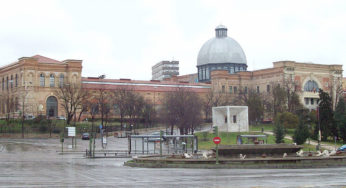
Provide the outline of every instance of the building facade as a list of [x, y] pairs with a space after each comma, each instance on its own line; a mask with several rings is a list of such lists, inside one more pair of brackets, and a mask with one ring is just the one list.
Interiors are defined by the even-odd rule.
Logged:
[[55, 94], [55, 90], [67, 83], [81, 84], [82, 61], [69, 59], [63, 61], [59, 61], [38, 55], [30, 57], [23, 57], [18, 59], [18, 61], [0, 68], [0, 75], [1, 83], [0, 92], [1, 100], [0, 111], [1, 117], [13, 118], [21, 116], [24, 110], [25, 115], [47, 115], [52, 116], [65, 115], [64, 109], [60, 107], [58, 100]]
[[163, 80], [169, 78], [173, 76], [178, 76], [179, 74], [179, 61], [161, 61], [152, 67], [152, 79], [155, 80]]

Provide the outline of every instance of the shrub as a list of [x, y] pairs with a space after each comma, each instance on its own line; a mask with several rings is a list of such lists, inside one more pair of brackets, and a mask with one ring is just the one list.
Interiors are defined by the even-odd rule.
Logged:
[[296, 128], [298, 126], [299, 120], [298, 116], [292, 113], [288, 112], [282, 112], [284, 113], [279, 113], [276, 118], [276, 119], [280, 121], [280, 122], [286, 129], [289, 128]]
[[43, 133], [47, 132], [48, 128], [46, 124], [41, 124], [39, 127], [39, 132]]
[[285, 132], [284, 128], [280, 122], [279, 121], [275, 121], [274, 131], [275, 141], [277, 144], [282, 143], [284, 143]]
[[310, 136], [308, 126], [306, 125], [301, 121], [300, 122], [297, 129], [295, 131], [293, 137], [294, 142], [298, 144], [299, 145], [301, 145], [305, 143], [307, 139]]

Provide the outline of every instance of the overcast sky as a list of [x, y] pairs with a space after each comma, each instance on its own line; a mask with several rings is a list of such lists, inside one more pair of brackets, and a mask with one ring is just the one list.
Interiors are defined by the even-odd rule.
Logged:
[[309, 1], [299, 0], [277, 1], [255, 0], [251, 1], [241, 0], [237, 1], [225, 0], [118, 0], [68, 0], [64, 1], [52, 0], [0, 0], [0, 42], [1, 66], [11, 63], [24, 56], [32, 56], [38, 54], [58, 60], [73, 59], [83, 59], [83, 76], [97, 76], [105, 73], [108, 78], [127, 78], [143, 80], [151, 80], [151, 66], [162, 60], [180, 60], [180, 74], [196, 73], [197, 57], [199, 51], [204, 42], [215, 36], [214, 30], [217, 25], [222, 24], [228, 27], [228, 36], [236, 40], [242, 47], [247, 57], [248, 70], [253, 70], [272, 67], [272, 62], [283, 60], [329, 64], [346, 64], [346, 1], [321, 1], [313, 0]]

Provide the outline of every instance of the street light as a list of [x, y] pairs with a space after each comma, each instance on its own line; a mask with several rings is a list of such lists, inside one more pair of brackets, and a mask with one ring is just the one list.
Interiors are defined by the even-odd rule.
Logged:
[[27, 84], [28, 82], [31, 86], [32, 82], [30, 82], [24, 81], [24, 92], [26, 93], [23, 93], [22, 104], [22, 121], [21, 125], [22, 133], [22, 138], [24, 138], [24, 126], [25, 110], [25, 102], [26, 96], [28, 93], [27, 88]]

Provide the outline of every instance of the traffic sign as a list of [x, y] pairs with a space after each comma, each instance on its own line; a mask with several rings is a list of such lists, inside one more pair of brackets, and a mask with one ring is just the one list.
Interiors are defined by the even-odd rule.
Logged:
[[221, 138], [219, 137], [215, 137], [214, 136], [213, 141], [215, 144], [220, 144], [221, 140]]
[[68, 130], [68, 136], [72, 136], [72, 137], [76, 136], [76, 128], [74, 127], [66, 127]]

